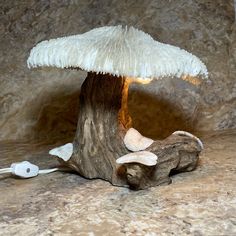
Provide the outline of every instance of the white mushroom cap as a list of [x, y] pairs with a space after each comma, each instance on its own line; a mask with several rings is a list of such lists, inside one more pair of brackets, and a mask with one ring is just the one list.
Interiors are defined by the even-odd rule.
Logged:
[[136, 152], [136, 151], [140, 151], [144, 150], [151, 145], [154, 141], [152, 139], [142, 136], [136, 129], [132, 128], [130, 128], [127, 132], [124, 138], [124, 143], [128, 150]]
[[139, 151], [141, 152], [136, 152], [127, 154], [121, 157], [116, 160], [116, 163], [120, 164], [131, 163], [139, 163], [148, 166], [153, 166], [157, 164], [157, 161], [158, 157], [154, 154], [150, 152], [146, 151]]
[[72, 143], [68, 143], [64, 145], [53, 149], [49, 151], [49, 154], [52, 155], [57, 156], [65, 161], [68, 161], [72, 155], [73, 151], [73, 145]]
[[184, 135], [192, 138], [196, 140], [203, 151], [204, 147], [204, 146], [202, 142], [199, 138], [192, 134], [188, 132], [184, 131], [176, 131], [172, 134], [179, 135]]
[[204, 78], [208, 76], [207, 68], [200, 59], [184, 50], [174, 46], [155, 41], [150, 35], [132, 27], [112, 26], [107, 26], [96, 28], [86, 33], [65, 37], [43, 41], [36, 45], [31, 51], [27, 63], [29, 67], [51, 66], [61, 68], [67, 68], [74, 67], [89, 71], [100, 73], [109, 73], [118, 76], [139, 77], [143, 79], [158, 78], [166, 76], [173, 76], [187, 78], [187, 76], [193, 76], [202, 75]]

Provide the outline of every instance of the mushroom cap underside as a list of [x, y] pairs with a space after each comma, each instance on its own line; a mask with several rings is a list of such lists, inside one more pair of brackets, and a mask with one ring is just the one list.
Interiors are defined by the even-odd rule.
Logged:
[[126, 133], [124, 137], [124, 143], [127, 149], [134, 152], [145, 150], [147, 148], [155, 141], [151, 139], [143, 136], [135, 129], [134, 128], [130, 128]]
[[159, 78], [169, 76], [181, 77], [185, 78], [189, 76], [193, 77], [197, 76], [206, 77], [208, 76], [207, 68], [199, 58], [184, 50], [168, 44], [161, 43], [155, 40], [148, 34], [133, 27], [111, 26], [96, 28], [83, 34], [76, 35], [54, 39], [43, 41], [39, 43], [31, 50], [30, 55], [27, 61], [28, 67], [36, 67], [49, 66], [61, 68], [79, 68], [87, 71], [101, 73], [107, 73], [118, 76], [125, 76], [145, 79]]
[[125, 155], [117, 159], [116, 162], [118, 164], [138, 163], [141, 164], [148, 166], [153, 166], [157, 164], [157, 160], [158, 158], [155, 154], [148, 151], [140, 151], [138, 152], [133, 152]]
[[52, 155], [57, 156], [65, 161], [68, 161], [72, 155], [73, 151], [73, 145], [72, 143], [68, 143], [64, 145], [59, 147], [54, 148], [48, 152], [50, 153], [48, 154]]

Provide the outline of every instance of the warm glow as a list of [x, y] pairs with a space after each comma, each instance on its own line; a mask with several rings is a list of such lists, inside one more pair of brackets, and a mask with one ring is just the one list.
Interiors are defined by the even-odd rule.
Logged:
[[[154, 79], [149, 78], [133, 77], [126, 77], [126, 80], [129, 84], [134, 82], [135, 83], [148, 84]], [[201, 80], [199, 78], [188, 75], [185, 75], [180, 78], [194, 85], [199, 86], [197, 85], [201, 84]]]
[[126, 77], [126, 81], [127, 79], [130, 83], [134, 82], [144, 84], [149, 84], [153, 79], [148, 78], [134, 77]]
[[120, 124], [122, 124], [125, 129], [129, 129], [131, 127], [132, 121], [131, 117], [129, 116], [128, 109], [128, 92], [129, 86], [132, 81], [128, 79], [126, 79], [124, 83], [124, 86], [122, 92], [122, 96], [121, 107], [119, 111], [119, 114], [118, 119]]
[[128, 109], [128, 93], [129, 85], [134, 82], [144, 84], [149, 84], [152, 80], [153, 79], [146, 78], [144, 79], [140, 77], [125, 77], [124, 87], [123, 88], [122, 93], [121, 110], [120, 108], [118, 119], [119, 119], [119, 123], [122, 124], [125, 129], [129, 129], [131, 127], [132, 121], [131, 117], [129, 116]]
[[199, 78], [188, 75], [183, 76], [181, 77], [182, 79], [191, 83], [197, 86], [198, 85], [202, 82], [201, 81]]

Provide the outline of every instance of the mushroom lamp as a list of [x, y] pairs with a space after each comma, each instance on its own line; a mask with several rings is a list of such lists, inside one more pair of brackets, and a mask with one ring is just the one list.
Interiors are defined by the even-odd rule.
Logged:
[[[38, 67], [52, 67], [84, 70], [88, 72], [87, 76], [81, 87], [80, 100], [80, 109], [76, 134], [73, 143], [73, 153], [70, 159], [62, 162], [63, 164], [73, 169], [83, 176], [90, 179], [99, 178], [106, 180], [115, 185], [120, 186], [127, 186], [127, 180], [119, 174], [119, 165], [115, 162], [119, 157], [127, 154], [131, 151], [126, 148], [124, 141], [124, 137], [128, 129], [132, 128], [132, 121], [129, 115], [127, 103], [129, 83], [138, 82], [144, 83], [149, 82], [153, 79], [157, 79], [165, 77], [177, 77], [198, 84], [202, 78], [206, 78], [208, 74], [206, 66], [202, 63], [200, 59], [184, 50], [177, 47], [161, 43], [155, 40], [149, 35], [139, 30], [132, 27], [112, 26], [108, 26], [93, 29], [87, 33], [43, 41], [37, 44], [31, 51], [27, 63], [29, 68]], [[183, 137], [175, 135], [164, 142], [155, 141], [147, 148], [154, 153], [158, 153], [158, 158], [157, 166], [159, 166], [165, 156], [169, 155], [166, 150], [173, 144], [176, 153], [175, 162], [181, 163], [180, 159], [183, 152], [189, 152], [194, 153], [195, 158], [190, 159], [195, 163], [200, 151], [195, 140], [188, 137]], [[159, 185], [158, 178], [157, 181], [152, 180], [152, 185]], [[163, 155], [159, 155], [162, 150], [166, 151]], [[178, 168], [177, 164], [173, 167]]]

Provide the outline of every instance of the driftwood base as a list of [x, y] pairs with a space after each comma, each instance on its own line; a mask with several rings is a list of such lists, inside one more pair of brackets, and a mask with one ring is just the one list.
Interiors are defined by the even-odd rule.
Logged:
[[171, 183], [170, 174], [175, 174], [181, 172], [193, 171], [196, 167], [201, 149], [195, 140], [188, 137], [184, 137], [176, 135], [171, 135], [166, 139], [162, 141], [156, 141], [146, 150], [151, 152], [157, 155], [158, 157], [157, 165], [149, 167], [141, 164], [136, 163], [132, 163], [126, 164], [121, 166], [118, 172], [122, 178], [125, 178], [130, 188], [138, 190], [141, 189], [145, 189], [149, 187]]
[[150, 167], [135, 163], [124, 165], [117, 164], [116, 160], [120, 157], [130, 152], [125, 146], [123, 141], [125, 133], [131, 126], [131, 119], [128, 113], [127, 101], [128, 95], [128, 88], [130, 80], [124, 77], [117, 77], [106, 74], [89, 73], [81, 88], [80, 101], [80, 110], [76, 135], [73, 144], [73, 154], [69, 161], [63, 163], [76, 171], [82, 176], [90, 179], [99, 178], [108, 181], [114, 185], [128, 187], [135, 189], [144, 189], [149, 187], [171, 182], [169, 176], [171, 171], [192, 171], [196, 166], [198, 156], [201, 150], [197, 142], [192, 138], [175, 135], [173, 135], [162, 141], [156, 141], [146, 150], [152, 152], [158, 156], [158, 162], [156, 166]]

